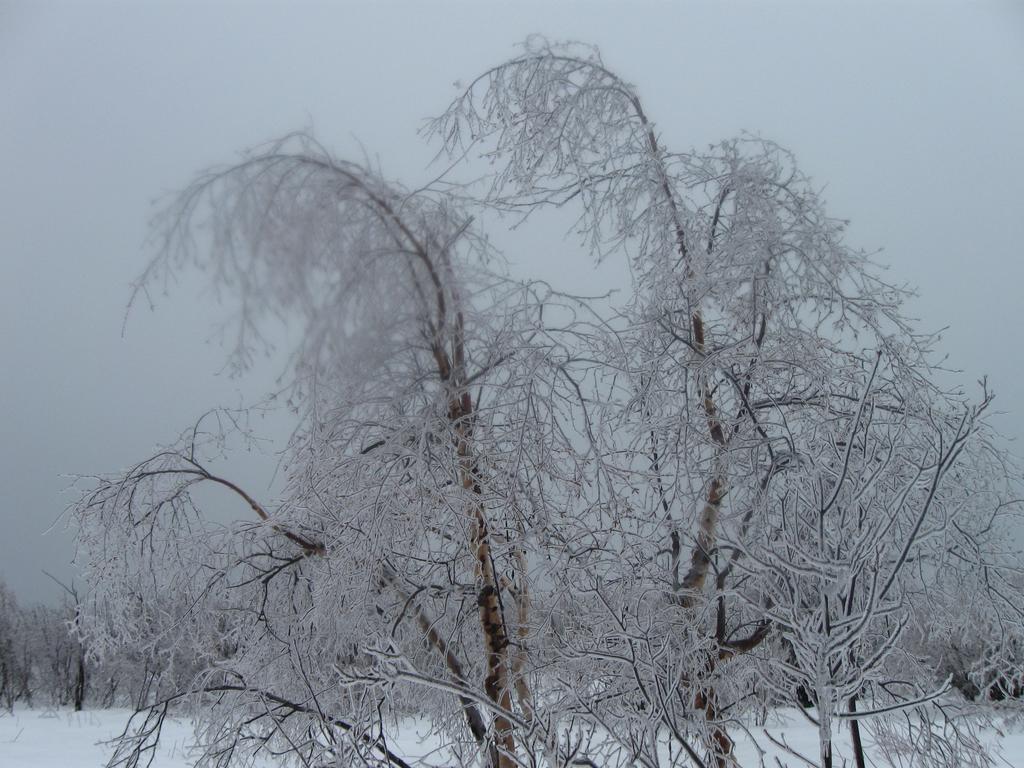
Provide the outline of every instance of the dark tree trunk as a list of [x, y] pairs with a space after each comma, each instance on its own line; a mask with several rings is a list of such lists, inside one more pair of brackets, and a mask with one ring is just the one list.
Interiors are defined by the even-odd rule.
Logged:
[[[865, 758], [859, 725], [859, 721], [855, 718], [851, 718], [850, 723], [850, 728], [856, 768], [866, 768]], [[854, 714], [857, 710], [856, 707], [857, 697], [855, 694], [849, 701], [849, 711]]]
[[80, 647], [77, 656], [77, 666], [73, 700], [75, 711], [81, 711], [83, 708], [86, 689], [86, 678], [85, 649]]

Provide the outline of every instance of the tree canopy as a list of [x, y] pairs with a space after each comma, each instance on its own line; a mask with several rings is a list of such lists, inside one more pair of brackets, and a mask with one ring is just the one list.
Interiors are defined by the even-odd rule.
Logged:
[[[789, 151], [746, 135], [696, 152], [666, 148], [636, 89], [609, 69], [594, 48], [529, 39], [521, 55], [483, 72], [429, 126], [428, 132], [452, 158], [482, 153], [492, 170], [483, 184], [457, 184], [452, 172], [424, 189], [409, 190], [365, 166], [338, 158], [307, 134], [291, 134], [197, 178], [158, 221], [159, 250], [136, 285], [139, 292], [196, 267], [231, 301], [229, 362], [243, 373], [276, 322], [300, 323], [285, 379], [297, 425], [285, 452], [281, 498], [261, 500], [212, 469], [212, 458], [248, 436], [243, 412], [211, 411], [159, 452], [120, 473], [88, 480], [73, 515], [90, 592], [83, 605], [82, 634], [97, 655], [130, 645], [166, 661], [184, 654], [200, 664], [191, 680], [155, 685], [111, 760], [132, 767], [148, 756], [170, 706], [187, 706], [200, 715], [201, 764], [229, 765], [261, 752], [286, 756], [298, 765], [404, 765], [387, 735], [405, 717], [427, 722], [444, 747], [432, 760], [444, 765], [734, 765], [733, 735], [767, 707], [802, 702], [819, 727], [821, 765], [832, 766], [832, 734], [849, 724], [862, 765], [860, 723], [872, 727], [892, 758], [917, 752], [927, 764], [982, 764], [968, 702], [950, 687], [956, 674], [981, 690], [1019, 691], [1020, 556], [1006, 545], [1020, 474], [988, 422], [989, 388], [972, 395], [940, 385], [933, 339], [905, 317], [906, 288], [889, 284], [865, 253], [852, 247]], [[594, 259], [627, 259], [633, 280], [626, 300], [586, 299], [508, 276], [474, 214], [483, 209], [524, 217], [545, 206], [570, 208]], [[970, 607], [976, 652], [956, 669], [934, 669], [947, 645], [921, 624], [961, 629]], [[211, 483], [238, 495], [240, 519], [228, 528], [211, 525], [193, 491]]]

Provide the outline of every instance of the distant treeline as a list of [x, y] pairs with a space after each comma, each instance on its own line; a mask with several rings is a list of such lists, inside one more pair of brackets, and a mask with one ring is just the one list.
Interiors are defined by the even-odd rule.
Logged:
[[[16, 703], [31, 707], [109, 708], [116, 706], [140, 707], [169, 690], [186, 690], [211, 660], [186, 658], [160, 639], [166, 630], [153, 626], [153, 636], [140, 640], [137, 649], [126, 643], [116, 654], [109, 652], [101, 659], [77, 633], [78, 595], [70, 589], [58, 605], [20, 606], [11, 590], [0, 580], [0, 706], [10, 712]], [[906, 648], [932, 664], [938, 680], [949, 677], [953, 686], [967, 699], [996, 701], [1024, 697], [1024, 665], [1017, 676], [1006, 676], [1007, 662], [1006, 643], [986, 643], [982, 636], [971, 637], [970, 627], [962, 627], [955, 640], [947, 635], [941, 641], [925, 632], [910, 632]], [[814, 706], [805, 690], [796, 690], [794, 699], [805, 707]], [[231, 647], [218, 647], [216, 655], [222, 658], [232, 655]], [[779, 646], [774, 652], [784, 655], [792, 651]]]
[[[126, 649], [100, 659], [79, 636], [77, 629], [78, 601], [76, 592], [69, 591], [58, 605], [35, 604], [22, 607], [4, 582], [0, 580], [0, 707], [10, 712], [16, 704], [32, 707], [108, 708], [115, 706], [137, 706], [168, 685], [187, 685], [195, 671], [188, 663], [162, 664], [151, 654], [136, 653]], [[178, 670], [181, 674], [175, 676], [170, 669]]]

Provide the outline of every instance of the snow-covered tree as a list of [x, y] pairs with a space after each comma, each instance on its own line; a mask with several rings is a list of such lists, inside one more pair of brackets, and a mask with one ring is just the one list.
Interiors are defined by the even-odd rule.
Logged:
[[23, 656], [19, 653], [23, 632], [21, 631], [22, 615], [14, 595], [4, 582], [0, 581], [0, 704], [10, 712], [16, 700], [27, 695], [27, 665]]
[[[903, 642], [921, 598], [945, 569], [1007, 581], [1014, 555], [985, 548], [1013, 508], [1011, 474], [984, 420], [988, 391], [976, 402], [936, 384], [931, 338], [917, 333], [903, 314], [904, 289], [886, 283], [864, 253], [854, 250], [788, 152], [763, 140], [742, 137], [699, 152], [669, 152], [634, 88], [608, 69], [594, 50], [530, 40], [522, 55], [482, 74], [430, 127], [452, 154], [487, 153], [495, 169], [485, 189], [446, 182], [410, 191], [371, 168], [340, 160], [307, 135], [291, 135], [198, 178], [168, 209], [158, 228], [160, 250], [137, 285], [141, 294], [185, 269], [200, 268], [234, 304], [226, 325], [235, 370], [244, 371], [282, 320], [300, 327], [282, 390], [296, 417], [279, 500], [259, 499], [220, 470], [221, 457], [250, 437], [245, 412], [212, 411], [161, 451], [119, 474], [91, 479], [73, 513], [90, 592], [79, 623], [95, 653], [135, 647], [156, 667], [190, 670], [166, 676], [143, 701], [112, 762], [132, 766], [149, 754], [170, 706], [189, 706], [200, 715], [199, 741], [204, 764], [226, 765], [258, 753], [279, 754], [303, 765], [405, 765], [388, 737], [406, 716], [429, 724], [445, 765], [733, 765], [733, 732], [750, 711], [806, 693], [816, 709], [823, 765], [831, 765], [834, 724], [930, 707], [945, 691], [920, 677], [900, 687], [901, 674], [921, 668]], [[544, 284], [511, 280], [473, 217], [476, 207], [526, 215], [543, 206], [577, 206], [580, 230], [596, 259], [629, 259], [633, 293], [622, 305], [559, 294]], [[228, 492], [242, 511], [236, 524], [215, 527], [201, 510], [205, 485]]]
[[[597, 353], [615, 369], [618, 391], [606, 399], [607, 439], [600, 452], [621, 482], [613, 493], [634, 535], [620, 557], [644, 552], [646, 588], [663, 590], [691, 613], [689, 627], [704, 624], [708, 642], [683, 649], [705, 657], [703, 671], [688, 679], [694, 704], [706, 713], [710, 751], [720, 766], [733, 759], [721, 712], [736, 712], [751, 675], [761, 688], [811, 691], [819, 712], [822, 765], [831, 765], [832, 720], [849, 718], [860, 751], [855, 701], [866, 696], [887, 713], [934, 699], [926, 681], [899, 687], [893, 665], [914, 598], [948, 568], [984, 573], [1006, 591], [1014, 556], [998, 558], [990, 538], [982, 562], [956, 561], [951, 552], [976, 551], [1014, 510], [1011, 474], [982, 418], [990, 396], [983, 389], [978, 403], [938, 387], [930, 337], [917, 333], [902, 311], [906, 290], [887, 284], [865, 254], [843, 243], [843, 223], [828, 216], [815, 189], [787, 152], [768, 141], [746, 137], [698, 152], [673, 153], [665, 147], [635, 88], [610, 71], [593, 49], [528, 41], [523, 55], [485, 72], [432, 126], [454, 154], [481, 143], [498, 169], [484, 198], [489, 205], [524, 216], [541, 206], [579, 205], [579, 228], [598, 259], [627, 256], [633, 268], [635, 296]], [[784, 655], [740, 663], [770, 636], [795, 650], [795, 660]], [[663, 726], [671, 733], [682, 729], [666, 707]]]

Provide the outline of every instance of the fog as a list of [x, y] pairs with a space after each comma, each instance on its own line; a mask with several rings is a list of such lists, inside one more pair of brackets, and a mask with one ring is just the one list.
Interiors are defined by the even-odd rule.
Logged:
[[[73, 544], [61, 521], [71, 475], [116, 471], [172, 439], [210, 406], [249, 403], [274, 386], [281, 362], [271, 357], [240, 381], [227, 376], [213, 324], [220, 315], [216, 301], [189, 278], [157, 299], [154, 313], [141, 301], [126, 315], [131, 283], [146, 263], [148, 222], [158, 203], [204, 168], [290, 130], [307, 128], [338, 154], [369, 158], [412, 188], [443, 170], [431, 162], [438, 148], [417, 135], [426, 117], [439, 113], [457, 93], [456, 84], [517, 53], [515, 46], [531, 33], [598, 44], [609, 66], [637, 85], [667, 147], [683, 150], [749, 131], [784, 144], [824, 191], [833, 215], [851, 220], [850, 242], [878, 253], [895, 283], [910, 282], [921, 289], [911, 308], [925, 329], [948, 327], [940, 346], [967, 384], [988, 373], [1001, 415], [994, 420], [1009, 438], [1024, 437], [1020, 286], [1024, 283], [1024, 7], [1014, 3], [556, 3], [70, 3], [4, 2], [0, 4], [0, 287], [0, 575], [23, 601], [54, 599], [58, 588], [41, 570], [70, 581]], [[541, 276], [568, 290], [626, 287], [626, 267], [607, 263], [596, 273], [554, 216], [531, 228], [498, 237], [516, 274]], [[264, 457], [247, 457], [233, 470], [255, 490], [270, 492], [275, 461], [272, 445]], [[287, 434], [287, 416], [266, 420], [269, 437]]]

